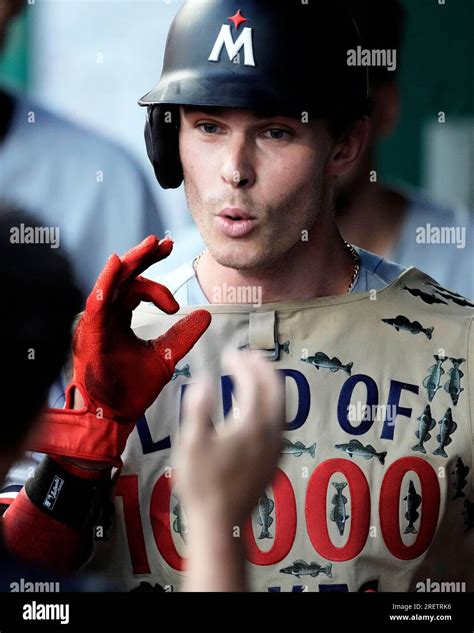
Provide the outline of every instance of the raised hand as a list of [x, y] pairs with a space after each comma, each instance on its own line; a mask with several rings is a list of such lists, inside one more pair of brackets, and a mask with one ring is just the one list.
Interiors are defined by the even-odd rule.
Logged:
[[188, 353], [210, 324], [211, 316], [206, 310], [197, 310], [179, 321], [160, 337], [147, 341], [138, 338], [131, 329], [132, 311], [142, 301], [148, 301], [170, 315], [180, 308], [168, 289], [162, 285], [142, 277], [140, 273], [169, 255], [173, 246], [170, 240], [159, 241], [156, 237], [150, 236], [122, 257], [111, 255], [86, 302], [86, 308], [79, 320], [73, 338], [73, 379], [66, 391], [66, 409], [46, 409], [35, 436], [29, 440], [28, 449], [78, 460], [103, 464], [121, 465], [120, 456], [136, 422], [154, 401], [172, 376], [176, 363]]

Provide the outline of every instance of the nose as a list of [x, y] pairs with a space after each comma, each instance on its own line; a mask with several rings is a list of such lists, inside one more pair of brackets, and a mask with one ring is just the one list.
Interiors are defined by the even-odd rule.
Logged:
[[255, 183], [255, 172], [252, 160], [252, 150], [249, 139], [243, 134], [233, 135], [233, 136], [225, 148], [225, 159], [223, 163], [221, 174], [224, 182], [234, 188], [249, 188]]

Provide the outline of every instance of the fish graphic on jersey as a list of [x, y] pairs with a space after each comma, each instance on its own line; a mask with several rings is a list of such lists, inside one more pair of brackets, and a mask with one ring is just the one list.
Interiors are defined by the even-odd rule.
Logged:
[[454, 471], [452, 471], [453, 479], [453, 486], [456, 492], [455, 496], [451, 499], [454, 500], [466, 496], [462, 490], [466, 486], [467, 482], [466, 478], [470, 470], [468, 466], [463, 463], [461, 457], [457, 457], [456, 463]]
[[447, 289], [443, 287], [437, 283], [432, 281], [425, 281], [424, 284], [432, 287], [435, 288], [435, 291], [439, 291], [443, 292], [447, 294], [451, 297], [456, 297], [462, 299], [467, 299], [464, 296], [451, 290]]
[[449, 358], [453, 364], [453, 366], [448, 372], [450, 379], [446, 382], [444, 387], [445, 391], [449, 393], [454, 406], [456, 406], [458, 402], [460, 394], [465, 389], [461, 387], [461, 379], [465, 374], [458, 368], [466, 359], [459, 359]]
[[424, 302], [431, 305], [436, 303], [448, 305], [448, 303], [435, 295], [430, 294], [424, 292], [417, 288], [410, 288], [405, 285], [401, 289], [409, 292], [413, 296], [420, 299]]
[[323, 566], [316, 562], [307, 563], [303, 560], [297, 560], [290, 566], [280, 569], [280, 573], [295, 575], [298, 578], [305, 575], [308, 575], [312, 577], [317, 577], [320, 573], [324, 573], [327, 577], [332, 578], [332, 564], [328, 563], [327, 565]]
[[317, 445], [318, 444], [314, 443], [307, 447], [301, 442], [297, 441], [293, 443], [284, 437], [281, 441], [281, 454], [291, 454], [297, 457], [301, 457], [305, 453], [309, 454], [313, 458], [315, 457], [315, 453]]
[[349, 515], [347, 515], [345, 506], [347, 502], [347, 498], [342, 494], [342, 490], [347, 486], [347, 482], [332, 482], [334, 487], [336, 488], [336, 493], [333, 497], [331, 502], [334, 506], [331, 511], [330, 516], [331, 521], [335, 522], [341, 536], [343, 535], [346, 523], [349, 518]]
[[401, 330], [407, 331], [414, 334], [424, 333], [429, 340], [431, 340], [434, 327], [425, 328], [416, 320], [412, 322], [406, 317], [402, 315], [398, 315], [396, 318], [392, 318], [382, 319], [382, 323], [383, 322], [392, 326], [396, 329], [397, 332]]
[[365, 447], [360, 441], [353, 439], [348, 443], [339, 444], [335, 445], [336, 450], [337, 449], [347, 453], [351, 458], [355, 455], [364, 457], [367, 460], [377, 457], [381, 464], [384, 465], [387, 452], [377, 452], [373, 446], [369, 444]]
[[434, 428], [436, 424], [436, 420], [431, 416], [431, 410], [430, 405], [427, 405], [424, 410], [422, 414], [416, 419], [419, 420], [418, 430], [415, 433], [415, 434], [419, 441], [411, 450], [420, 452], [424, 454], [427, 452], [424, 446], [424, 442], [428, 441], [431, 437], [429, 432]]
[[421, 496], [417, 493], [414, 484], [412, 480], [409, 480], [409, 486], [407, 496], [405, 496], [403, 500], [407, 502], [407, 510], [405, 514], [405, 517], [409, 522], [407, 527], [405, 528], [404, 533], [405, 534], [411, 533], [416, 534], [417, 532], [413, 524], [418, 520], [419, 516], [417, 509], [420, 505], [422, 500]]
[[433, 451], [433, 455], [436, 455], [444, 457], [448, 457], [447, 452], [443, 449], [452, 442], [451, 435], [457, 430], [457, 423], [453, 420], [451, 408], [448, 408], [445, 414], [439, 423], [440, 427], [440, 431], [436, 438], [439, 443], [439, 447]]
[[[450, 300], [459, 305], [462, 307], [469, 307], [474, 308], [474, 303], [464, 298], [450, 297]], [[447, 298], [448, 298], [448, 296], [441, 293], [439, 294], [441, 294]]]
[[351, 371], [353, 366], [353, 362], [346, 364], [341, 363], [341, 361], [336, 357], [331, 358], [323, 352], [317, 352], [312, 356], [306, 357], [302, 357], [300, 360], [307, 363], [313, 365], [317, 369], [328, 369], [332, 372], [336, 372], [342, 370], [351, 376]]
[[474, 307], [473, 303], [464, 297], [460, 295], [454, 295], [448, 292], [436, 289], [437, 294], [448, 300], [453, 302], [462, 307]]
[[186, 537], [188, 533], [188, 525], [186, 516], [182, 508], [182, 503], [178, 499], [178, 501], [173, 510], [173, 513], [176, 517], [173, 522], [173, 529], [176, 533], [180, 535], [184, 543], [186, 543]]
[[439, 389], [441, 388], [441, 376], [445, 373], [442, 364], [448, 359], [434, 354], [434, 358], [437, 362], [428, 368], [429, 373], [424, 379], [422, 384], [427, 390], [428, 396], [428, 400], [431, 402]]
[[190, 368], [189, 364], [186, 364], [183, 368], [179, 369], [175, 369], [175, 370], [171, 379], [172, 381], [176, 380], [179, 376], [184, 376], [182, 377], [190, 378], [191, 377]]
[[260, 497], [258, 504], [258, 517], [257, 521], [262, 529], [258, 539], [273, 539], [273, 536], [270, 534], [269, 529], [273, 522], [273, 518], [270, 516], [274, 508], [274, 502], [264, 493], [262, 497]]

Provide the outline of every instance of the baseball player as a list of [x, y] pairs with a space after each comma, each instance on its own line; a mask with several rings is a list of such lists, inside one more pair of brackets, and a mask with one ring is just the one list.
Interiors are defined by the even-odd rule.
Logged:
[[[64, 410], [51, 410], [44, 421], [43, 434], [31, 448], [68, 460], [70, 475], [83, 480], [115, 465], [115, 521], [105, 540], [98, 540], [86, 567], [100, 570], [128, 591], [145, 582], [178, 589], [183, 581], [188, 533], [186, 509], [173, 484], [171, 449], [180, 440], [181, 397], [203, 369], [211, 370], [216, 399], [210, 419], [218, 429], [229, 412], [245, 408], [245, 398], [235, 393], [233, 376], [220, 365], [223, 347], [263, 350], [286, 382], [286, 428], [281, 446], [282, 460], [273, 481], [246, 522], [231, 525], [220, 514], [221, 528], [246, 544], [248, 577], [255, 591], [417, 591], [431, 583], [465, 582], [469, 591], [474, 587], [473, 569], [464, 564], [473, 548], [473, 467], [472, 382], [469, 365], [472, 354], [472, 304], [415, 268], [406, 269], [344, 242], [333, 221], [334, 182], [352, 167], [366, 144], [369, 129], [366, 68], [348, 65], [348, 52], [361, 45], [356, 24], [339, 3], [262, 0], [190, 0], [183, 5], [170, 30], [160, 84], [139, 102], [148, 108], [146, 135], [148, 152], [161, 187], [178, 187], [184, 179], [189, 207], [208, 248], [201, 255], [162, 279], [158, 264], [147, 271], [148, 278], [167, 286], [181, 307], [175, 314], [162, 314], [171, 300], [150, 302], [150, 294], [137, 291], [106, 309], [107, 316], [90, 329], [94, 340], [75, 347], [74, 370]], [[4, 519], [10, 545], [27, 551], [31, 520], [15, 518], [40, 515], [44, 528], [54, 521], [77, 564], [81, 531], [69, 518], [74, 506], [70, 501], [66, 517], [40, 506], [54, 473], [43, 465], [8, 510]], [[190, 336], [197, 343], [184, 354], [173, 351], [164, 368], [142, 355], [135, 338], [154, 341], [179, 320], [195, 312], [202, 305], [213, 317], [204, 334], [197, 326]], [[167, 253], [151, 239], [139, 247], [129, 281]], [[106, 280], [118, 274], [112, 257], [96, 288], [114, 296]], [[56, 555], [43, 533], [44, 556]], [[246, 468], [245, 452], [257, 450], [250, 444], [242, 449], [242, 469]], [[94, 319], [95, 298], [83, 319]], [[153, 365], [155, 380], [143, 380]], [[110, 355], [112, 340], [121, 351]], [[138, 288], [148, 283], [138, 276]]]

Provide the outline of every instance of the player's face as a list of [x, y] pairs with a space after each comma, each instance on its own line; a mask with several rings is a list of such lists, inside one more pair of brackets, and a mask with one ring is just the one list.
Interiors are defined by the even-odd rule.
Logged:
[[201, 234], [212, 256], [221, 265], [242, 270], [256, 270], [269, 267], [302, 241], [302, 232], [312, 229], [327, 195], [328, 179], [324, 174], [324, 167], [333, 146], [331, 139], [322, 122], [306, 124], [296, 119], [284, 117], [263, 118], [246, 110], [207, 108], [201, 109], [181, 107], [180, 154], [184, 172], [186, 193], [189, 207]]

